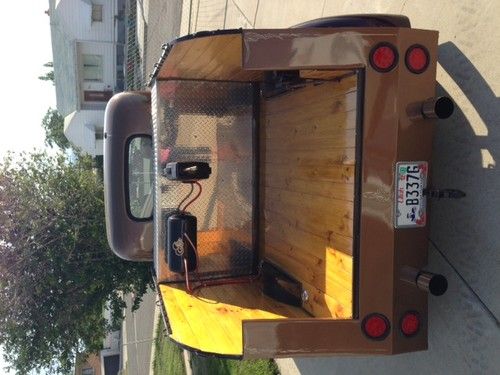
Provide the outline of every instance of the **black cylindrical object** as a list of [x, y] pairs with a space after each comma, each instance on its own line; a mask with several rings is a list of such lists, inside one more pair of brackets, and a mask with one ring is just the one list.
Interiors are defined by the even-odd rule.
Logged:
[[170, 271], [178, 273], [185, 273], [184, 260], [185, 258], [187, 261], [187, 267], [189, 272], [196, 270], [197, 266], [196, 248], [197, 244], [197, 220], [195, 216], [185, 213], [178, 212], [169, 216], [166, 222], [166, 253], [167, 261]]
[[440, 296], [444, 294], [448, 288], [448, 284], [447, 280], [443, 275], [431, 273], [426, 271], [422, 271], [417, 274], [416, 283], [417, 287], [422, 290], [427, 291], [433, 295]]
[[421, 290], [431, 293], [432, 295], [439, 296], [443, 295], [446, 292], [448, 285], [447, 279], [442, 275], [433, 273], [426, 271], [416, 269], [412, 267], [403, 267], [401, 271], [401, 280], [402, 280], [416, 287]]
[[431, 98], [424, 101], [421, 108], [422, 114], [425, 118], [434, 118], [445, 119], [451, 116], [454, 110], [454, 104], [452, 100], [448, 97], [442, 96], [443, 97]]

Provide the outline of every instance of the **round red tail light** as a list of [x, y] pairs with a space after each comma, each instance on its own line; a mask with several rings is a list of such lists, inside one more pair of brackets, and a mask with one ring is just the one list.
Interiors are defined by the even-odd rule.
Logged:
[[426, 48], [421, 45], [416, 45], [410, 46], [406, 53], [405, 60], [406, 65], [409, 70], [414, 73], [419, 74], [425, 71], [429, 64], [429, 54]]
[[383, 314], [374, 313], [365, 317], [362, 322], [362, 329], [366, 336], [372, 339], [377, 340], [381, 340], [385, 339], [388, 335], [390, 331], [390, 324], [388, 320]]
[[401, 330], [404, 335], [408, 337], [416, 335], [418, 333], [420, 326], [420, 318], [418, 313], [416, 312], [406, 312], [401, 320]]
[[388, 43], [379, 43], [371, 50], [369, 58], [371, 66], [378, 72], [388, 72], [396, 66], [398, 62], [398, 55], [397, 51], [394, 46]]

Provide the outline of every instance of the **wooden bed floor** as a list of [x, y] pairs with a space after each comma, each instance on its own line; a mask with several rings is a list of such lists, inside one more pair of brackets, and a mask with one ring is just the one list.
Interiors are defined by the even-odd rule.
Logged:
[[[261, 102], [260, 157], [261, 247], [264, 251], [263, 257], [274, 263], [300, 281], [310, 297], [304, 305], [305, 309], [317, 318], [352, 319], [353, 293], [353, 242], [354, 194], [357, 123], [357, 76], [353, 74], [338, 81], [325, 81], [321, 84], [309, 84], [302, 88], [271, 98], [263, 98]], [[347, 72], [329, 71], [307, 71], [306, 76], [327, 78]]]
[[259, 282], [249, 284], [239, 284], [215, 286], [201, 289], [193, 295], [187, 294], [183, 285], [167, 285], [161, 284], [159, 288], [172, 332], [170, 336], [176, 342], [204, 352], [238, 356], [243, 354], [242, 322], [246, 320], [296, 318], [312, 318], [304, 310], [278, 302], [262, 294]]

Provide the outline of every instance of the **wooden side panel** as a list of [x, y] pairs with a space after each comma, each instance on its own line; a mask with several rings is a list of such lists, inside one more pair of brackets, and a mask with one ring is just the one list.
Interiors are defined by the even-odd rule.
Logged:
[[240, 33], [235, 34], [217, 35], [202, 37], [181, 41], [175, 44], [163, 64], [158, 75], [157, 79], [171, 79], [175, 78], [184, 79], [217, 80], [232, 81], [257, 81], [262, 79], [262, 71], [248, 71], [242, 69], [242, 37]]
[[312, 84], [292, 92], [273, 98], [262, 100], [261, 107], [261, 246], [264, 256], [302, 282], [309, 295], [308, 301], [304, 303], [304, 308], [316, 317], [329, 317], [343, 319], [352, 318], [353, 282], [353, 261], [352, 254], [356, 129], [356, 98], [357, 80], [355, 76], [343, 73], [323, 71], [317, 73], [309, 71], [301, 75], [310, 78], [332, 78], [345, 75], [345, 79]]
[[186, 293], [184, 286], [168, 285], [159, 285], [160, 291], [168, 318], [172, 333], [171, 338], [179, 343], [204, 352], [225, 355], [243, 355], [242, 321], [247, 320], [293, 318], [309, 318], [310, 316], [302, 309], [289, 306], [275, 301], [263, 295], [259, 284], [255, 282], [250, 284], [242, 284], [224, 285], [204, 288], [198, 291], [193, 295]]

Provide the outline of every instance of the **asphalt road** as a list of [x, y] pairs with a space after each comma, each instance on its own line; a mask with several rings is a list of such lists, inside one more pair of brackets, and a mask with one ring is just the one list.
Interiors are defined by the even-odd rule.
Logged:
[[132, 298], [129, 294], [126, 298], [127, 304], [127, 308], [125, 316], [124, 328], [122, 332], [122, 352], [123, 368], [127, 369], [124, 373], [127, 375], [148, 375], [150, 370], [151, 353], [153, 344], [154, 324], [154, 316], [156, 296], [155, 292], [152, 291], [145, 295], [139, 309], [133, 313], [130, 308]]

